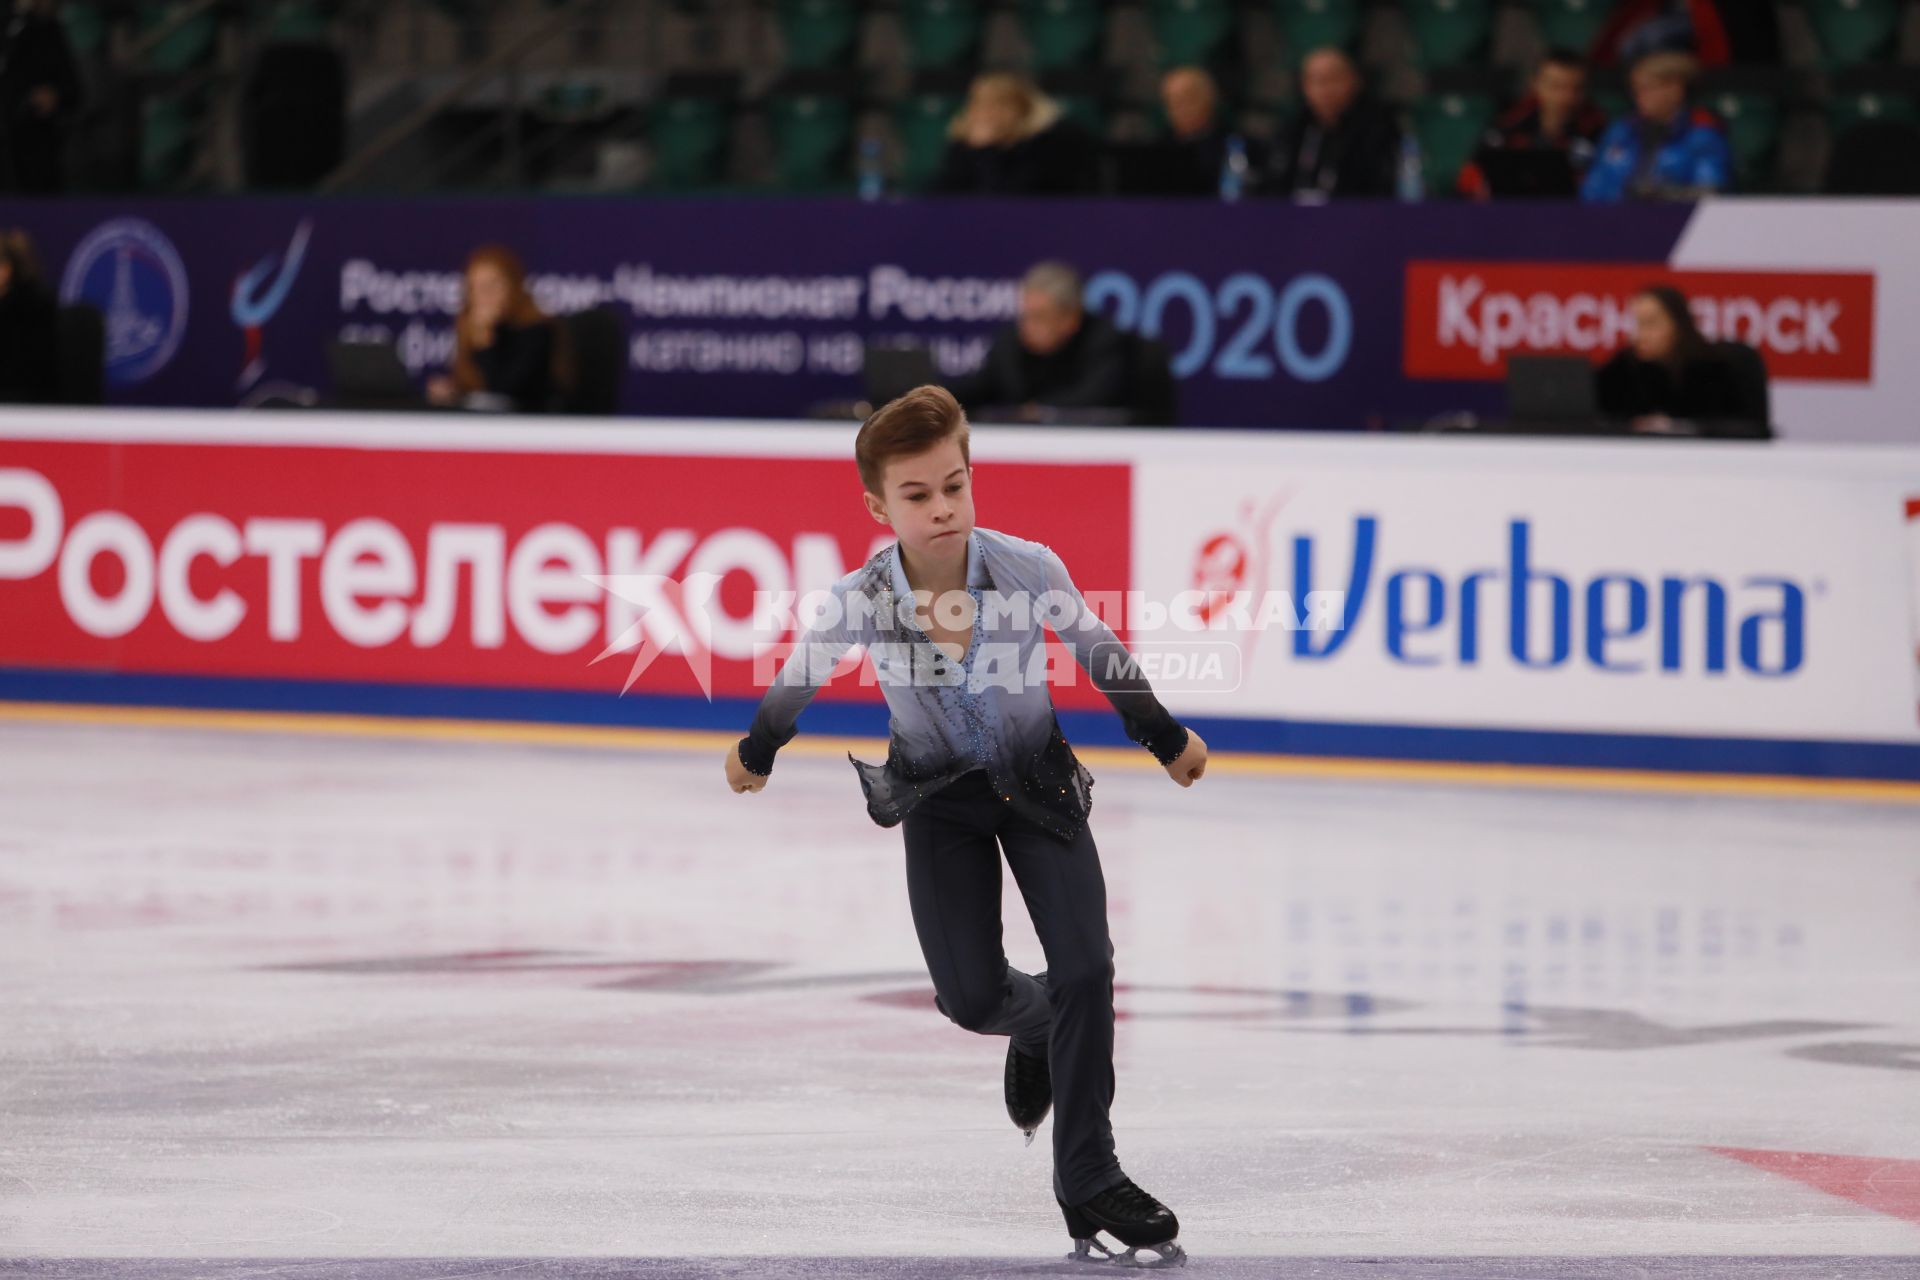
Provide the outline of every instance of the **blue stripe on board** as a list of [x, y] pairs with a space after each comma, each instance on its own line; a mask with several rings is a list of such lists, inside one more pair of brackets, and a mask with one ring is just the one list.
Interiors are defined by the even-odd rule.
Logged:
[[[1186, 720], [1214, 749], [1305, 756], [1891, 780], [1920, 781], [1920, 744], [1876, 743], [1409, 726], [1195, 717]], [[0, 700], [543, 722], [582, 725], [745, 731], [757, 700], [656, 695], [611, 696], [605, 692], [107, 673], [38, 669], [0, 669]], [[816, 700], [803, 717], [804, 732], [877, 737], [886, 733], [886, 709], [880, 704]], [[1060, 721], [1070, 740], [1087, 745], [1126, 745], [1119, 719], [1109, 711], [1060, 711]]]

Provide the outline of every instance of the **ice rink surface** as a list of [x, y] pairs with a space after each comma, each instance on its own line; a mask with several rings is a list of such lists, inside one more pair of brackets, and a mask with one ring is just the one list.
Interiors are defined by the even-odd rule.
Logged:
[[[962, 1032], [935, 1010], [907, 911], [899, 834], [872, 826], [844, 756], [789, 749], [763, 795], [728, 793], [716, 749], [678, 752], [0, 721], [0, 1275], [186, 1277], [912, 1276], [1081, 1274], [1051, 1197], [1048, 1134], [1027, 1148], [1001, 1108], [1002, 1041]], [[1490, 787], [1217, 770], [1186, 792], [1151, 765], [1088, 752], [1119, 970], [1116, 1129], [1124, 1169], [1180, 1214], [1191, 1275], [1463, 1280], [1551, 1277], [1920, 1277], [1920, 805], [1855, 801]], [[1014, 966], [1044, 967], [1010, 875], [1005, 940]]]

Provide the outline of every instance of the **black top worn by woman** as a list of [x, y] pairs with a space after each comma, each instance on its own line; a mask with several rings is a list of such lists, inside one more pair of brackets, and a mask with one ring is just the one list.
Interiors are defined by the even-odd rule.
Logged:
[[966, 195], [1067, 195], [1093, 192], [1098, 187], [1098, 145], [1091, 135], [1072, 121], [1060, 119], [1035, 133], [1005, 145], [972, 146], [961, 140], [951, 141], [929, 190], [937, 194]]
[[1683, 361], [1676, 366], [1640, 358], [1629, 348], [1617, 353], [1598, 371], [1596, 393], [1602, 414], [1622, 420], [1657, 414], [1694, 423], [1702, 435], [1727, 438], [1763, 438], [1768, 434], [1765, 424], [1755, 420], [1731, 364], [1717, 355], [1706, 355]]
[[472, 359], [488, 392], [510, 398], [520, 412], [541, 412], [550, 408], [554, 392], [553, 366], [554, 332], [551, 322], [539, 322], [524, 327], [502, 323], [495, 327], [492, 345], [472, 351]]

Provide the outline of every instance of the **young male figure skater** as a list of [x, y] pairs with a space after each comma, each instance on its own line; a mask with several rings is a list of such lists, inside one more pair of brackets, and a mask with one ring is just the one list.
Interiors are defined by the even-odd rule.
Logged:
[[[903, 823], [910, 908], [941, 1012], [967, 1031], [1010, 1037], [1004, 1087], [1009, 1114], [1029, 1138], [1055, 1103], [1054, 1189], [1080, 1258], [1154, 1266], [1184, 1264], [1175, 1214], [1128, 1179], [1116, 1159], [1109, 1112], [1114, 1090], [1113, 960], [1102, 871], [1087, 821], [1092, 780], [1058, 729], [1044, 675], [1044, 625], [1051, 625], [1120, 714], [1129, 736], [1149, 749], [1177, 783], [1188, 787], [1205, 772], [1206, 745], [1165, 711], [1112, 632], [1086, 605], [1059, 557], [1044, 545], [976, 525], [966, 417], [950, 392], [925, 385], [884, 406], [863, 424], [854, 447], [867, 510], [898, 539], [833, 587], [831, 604], [806, 632], [761, 701], [750, 731], [726, 756], [726, 775], [734, 792], [760, 791], [814, 691], [853, 644], [864, 645], [876, 669], [892, 716], [885, 766], [854, 761], [872, 818], [883, 827]], [[1032, 976], [1010, 967], [1002, 948], [1000, 851], [1012, 868], [1047, 958], [1047, 972]], [[1103, 1229], [1127, 1247], [1117, 1252], [1095, 1238]]]

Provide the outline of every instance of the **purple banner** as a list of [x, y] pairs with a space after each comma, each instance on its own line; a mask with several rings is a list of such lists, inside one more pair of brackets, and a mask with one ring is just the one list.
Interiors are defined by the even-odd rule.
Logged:
[[486, 199], [349, 200], [228, 198], [203, 200], [11, 202], [0, 207], [0, 224], [25, 227], [62, 296], [94, 302], [107, 314], [109, 397], [115, 403], [213, 407], [298, 387], [329, 391], [325, 347], [334, 338], [391, 340], [419, 378], [447, 364], [465, 254], [481, 242], [507, 243], [528, 263], [537, 300], [554, 313], [609, 303], [621, 313], [630, 347], [621, 407], [631, 414], [796, 417], [821, 401], [858, 397], [863, 344], [877, 338], [926, 342], [944, 372], [959, 374], [977, 362], [990, 335], [1014, 316], [1017, 277], [1036, 260], [1061, 257], [1086, 273], [1091, 305], [1171, 347], [1188, 425], [1362, 428], [1458, 410], [1499, 413], [1503, 397], [1497, 382], [1408, 378], [1402, 344], [1408, 264], [1425, 260], [1665, 263], [1692, 211], [1689, 206], [1445, 205], [1040, 201], [887, 202]]

